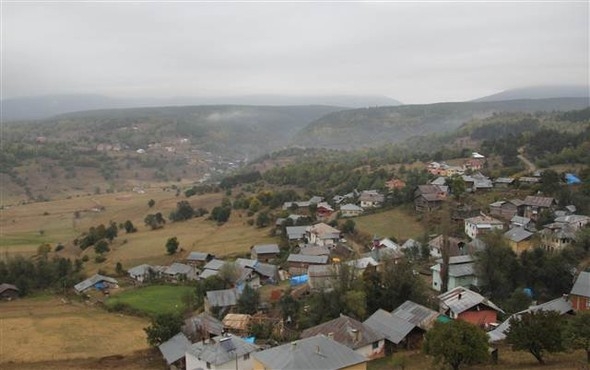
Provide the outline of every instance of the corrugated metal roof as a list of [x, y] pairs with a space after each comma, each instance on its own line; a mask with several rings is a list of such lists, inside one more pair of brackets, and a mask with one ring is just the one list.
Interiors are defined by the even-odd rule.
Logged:
[[583, 271], [578, 275], [570, 293], [570, 294], [575, 295], [586, 297], [590, 297], [590, 273]]
[[530, 232], [521, 227], [515, 227], [504, 233], [504, 237], [514, 242], [520, 242], [529, 238], [533, 236], [533, 233]]
[[357, 349], [373, 343], [383, 339], [385, 336], [379, 332], [373, 331], [369, 326], [365, 325], [361, 322], [344, 315], [341, 315], [340, 317], [307, 329], [301, 333], [301, 338], [307, 338], [322, 334], [327, 336], [331, 335], [334, 340], [352, 349]]
[[[222, 365], [230, 361], [234, 361], [241, 356], [252, 353], [259, 350], [260, 347], [254, 344], [248, 342], [236, 336], [228, 335], [230, 336], [218, 336], [213, 339], [213, 343], [208, 341], [204, 342], [198, 342], [190, 346], [186, 352], [202, 361], [208, 362], [216, 366]], [[229, 341], [229, 345], [224, 343]]]
[[253, 356], [258, 361], [267, 369], [294, 370], [311, 369], [334, 370], [350, 367], [367, 361], [363, 356], [343, 345], [322, 335], [312, 337], [289, 343], [260, 352], [254, 353]]
[[306, 246], [300, 249], [300, 254], [307, 255], [319, 256], [324, 255], [330, 255], [330, 249], [326, 246], [317, 246], [313, 245], [311, 246]]
[[386, 339], [393, 343], [398, 344], [417, 326], [392, 314], [384, 310], [380, 309], [363, 322], [364, 324], [370, 327], [373, 331], [378, 332], [385, 336]]
[[439, 315], [439, 313], [433, 310], [421, 305], [414, 302], [408, 300], [401, 305], [392, 312], [392, 315], [396, 316], [427, 331], [434, 323], [434, 322]]
[[129, 275], [134, 276], [140, 276], [148, 274], [149, 272], [152, 268], [150, 265], [146, 264], [142, 264], [131, 268], [127, 271]]
[[164, 272], [164, 273], [169, 275], [188, 274], [191, 272], [192, 268], [191, 266], [185, 264], [179, 263], [174, 263], [168, 267]]
[[178, 333], [178, 334], [158, 346], [159, 349], [166, 361], [168, 365], [170, 365], [184, 357], [187, 350], [191, 345], [191, 343], [183, 333]]
[[219, 270], [225, 263], [226, 262], [218, 259], [214, 259], [210, 261], [202, 268], [206, 269], [215, 270]]
[[252, 248], [256, 254], [271, 254], [275, 253], [277, 254], [280, 252], [279, 247], [277, 244], [268, 244], [264, 245], [256, 245]]
[[470, 309], [471, 308], [481, 304], [503, 313], [504, 311], [498, 307], [492, 302], [479, 294], [464, 287], [457, 287], [449, 291], [438, 296], [441, 306], [446, 311], [448, 309], [457, 315]]
[[308, 255], [298, 254], [290, 254], [287, 260], [287, 262], [307, 263], [312, 264], [326, 264], [328, 261], [328, 256], [323, 255], [321, 256]]
[[77, 292], [81, 292], [92, 287], [93, 286], [98, 283], [104, 281], [108, 282], [112, 284], [118, 284], [117, 280], [113, 278], [105, 276], [99, 274], [95, 274], [89, 278], [75, 285], [74, 288]]
[[209, 277], [218, 275], [220, 271], [216, 270], [205, 269], [199, 276], [200, 279], [205, 279]]
[[185, 320], [185, 324], [183, 327], [183, 332], [192, 335], [205, 332], [208, 334], [221, 335], [223, 331], [223, 323], [211, 315], [203, 311], [203, 313]]
[[187, 260], [192, 261], [207, 261], [210, 257], [211, 259], [212, 255], [208, 253], [200, 252], [192, 252], [188, 255]]
[[224, 307], [233, 306], [237, 304], [238, 296], [238, 292], [234, 289], [225, 289], [223, 290], [207, 291], [206, 294], [208, 302], [211, 307]]
[[301, 239], [305, 236], [307, 228], [307, 226], [290, 226], [286, 227], [286, 232], [290, 241], [291, 240]]
[[[449, 265], [449, 276], [454, 277], [475, 276], [475, 263], [463, 263], [465, 264]], [[440, 272], [441, 270], [441, 263], [431, 267], [432, 270]]]
[[275, 265], [264, 263], [257, 263], [254, 267], [254, 271], [259, 274], [263, 276], [273, 278], [277, 276], [278, 269], [279, 268]]
[[524, 204], [528, 206], [544, 207], [547, 208], [551, 206], [555, 201], [554, 198], [550, 197], [528, 196], [524, 199]]

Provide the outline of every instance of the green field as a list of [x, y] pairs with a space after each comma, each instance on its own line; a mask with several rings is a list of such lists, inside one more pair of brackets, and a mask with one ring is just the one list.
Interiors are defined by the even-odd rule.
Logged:
[[422, 225], [417, 219], [415, 213], [401, 208], [394, 209], [359, 217], [353, 219], [358, 230], [365, 233], [378, 236], [379, 238], [394, 237], [398, 240], [403, 241], [411, 238], [415, 239], [424, 234], [425, 230]]
[[128, 290], [114, 295], [108, 299], [106, 303], [108, 307], [112, 307], [118, 303], [123, 303], [138, 311], [152, 316], [160, 313], [179, 312], [183, 310], [182, 296], [193, 291], [194, 287], [186, 286], [155, 285], [142, 288]]

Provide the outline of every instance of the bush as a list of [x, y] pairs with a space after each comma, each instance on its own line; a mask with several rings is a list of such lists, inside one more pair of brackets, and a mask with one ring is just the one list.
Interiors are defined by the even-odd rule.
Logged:
[[[94, 259], [95, 263], [104, 263], [102, 262], [106, 261], [106, 257], [102, 255], [96, 255]], [[85, 257], [87, 257], [86, 255]]]

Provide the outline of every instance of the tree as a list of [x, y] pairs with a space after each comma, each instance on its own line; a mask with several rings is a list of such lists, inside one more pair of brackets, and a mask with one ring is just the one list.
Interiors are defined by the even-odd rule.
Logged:
[[118, 233], [118, 229], [117, 224], [113, 221], [111, 221], [109, 225], [105, 230], [105, 238], [109, 240], [109, 242], [112, 242], [115, 237], [117, 237]]
[[260, 293], [256, 290], [246, 284], [241, 295], [240, 296], [237, 302], [237, 308], [239, 313], [248, 314], [253, 314], [257, 312], [260, 301]]
[[501, 230], [497, 230], [482, 236], [482, 241], [486, 244], [486, 248], [476, 253], [477, 257], [475, 265], [478, 276], [483, 292], [489, 294], [489, 298], [493, 300], [502, 300], [507, 298], [514, 291], [518, 279], [516, 275], [520, 269], [517, 257], [506, 241]]
[[177, 207], [176, 210], [171, 213], [170, 218], [173, 221], [182, 221], [187, 220], [193, 217], [194, 217], [194, 210], [193, 208], [188, 201], [181, 201], [177, 203]]
[[130, 220], [127, 220], [123, 225], [123, 227], [127, 233], [132, 233], [137, 232], [137, 229]]
[[587, 363], [590, 364], [590, 311], [580, 311], [572, 318], [567, 329], [567, 338], [571, 345], [571, 347], [585, 350], [587, 355]]
[[181, 315], [177, 313], [161, 313], [152, 319], [150, 326], [143, 328], [147, 335], [147, 340], [148, 344], [155, 347], [170, 339], [175, 335], [179, 333], [183, 324], [183, 320]]
[[144, 222], [146, 226], [148, 226], [153, 230], [163, 227], [163, 226], [166, 222], [161, 213], [159, 212], [155, 214], [149, 214], [144, 218]]
[[540, 311], [527, 313], [523, 314], [519, 317], [513, 317], [510, 321], [510, 327], [506, 335], [506, 339], [507, 343], [511, 344], [514, 351], [529, 351], [538, 361], [541, 365], [545, 363], [543, 357], [546, 352], [558, 352], [564, 350], [563, 339], [563, 323], [561, 315], [557, 312], [553, 311], [544, 311]]
[[256, 219], [256, 226], [260, 228], [267, 227], [270, 222], [270, 218], [268, 212], [259, 212]]
[[231, 212], [231, 207], [227, 207], [217, 206], [211, 211], [210, 219], [217, 221], [220, 224], [224, 223], [229, 219]]
[[350, 219], [348, 219], [343, 223], [342, 228], [342, 232], [346, 234], [353, 234], [356, 226], [354, 221]]
[[446, 179], [445, 183], [450, 187], [451, 191], [451, 192], [456, 199], [459, 199], [463, 194], [466, 190], [466, 186], [465, 182], [461, 176], [457, 175], [453, 175], [452, 177]]
[[148, 202], [148, 207], [151, 208], [155, 205], [155, 201], [152, 199], [151, 198]]
[[173, 237], [168, 239], [165, 245], [167, 252], [170, 255], [175, 254], [179, 246], [179, 242], [177, 239], [177, 237]]
[[462, 364], [470, 365], [483, 362], [488, 359], [488, 338], [485, 332], [481, 329], [467, 322], [460, 320], [454, 320], [447, 323], [436, 323], [432, 329], [426, 333], [423, 349], [425, 353], [434, 357], [434, 363], [442, 363], [450, 365], [454, 370], [458, 370]]
[[110, 251], [110, 249], [107, 241], [103, 239], [101, 239], [95, 244], [94, 248], [96, 253], [98, 254], [102, 254]]
[[299, 310], [299, 301], [292, 297], [290, 290], [286, 290], [282, 296], [279, 302], [279, 307], [280, 307], [283, 319], [288, 323], [292, 322], [296, 317], [296, 315]]

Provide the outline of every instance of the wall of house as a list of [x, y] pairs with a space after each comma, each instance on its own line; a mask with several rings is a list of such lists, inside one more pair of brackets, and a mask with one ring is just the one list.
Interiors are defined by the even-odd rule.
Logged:
[[367, 345], [356, 349], [357, 350], [354, 351], [363, 356], [368, 360], [376, 359], [379, 358], [384, 357], [385, 353], [385, 342], [384, 340], [380, 340], [377, 345], [377, 348], [373, 348], [373, 347], [372, 343]]
[[508, 241], [510, 246], [516, 254], [521, 254], [523, 251], [528, 250], [532, 248], [532, 240], [528, 239], [530, 240], [524, 240], [520, 242]]
[[[241, 370], [253, 370], [254, 362], [251, 356], [248, 360], [244, 360], [244, 356], [239, 356], [236, 367], [236, 361], [232, 360], [220, 365], [210, 364], [210, 367], [207, 367], [207, 363], [190, 354], [191, 353], [186, 353], [185, 359], [186, 359], [186, 370], [192, 370], [200, 368], [204, 369], [225, 370], [235, 370], [236, 368]], [[259, 369], [265, 369], [263, 367]]]
[[432, 288], [435, 290], [440, 292], [441, 291], [442, 281], [440, 274], [441, 273], [437, 271], [433, 271], [432, 280]]
[[471, 285], [477, 286], [478, 285], [477, 278], [476, 276], [469, 276], [457, 277], [449, 276], [448, 290], [451, 290], [459, 286], [468, 287]]
[[570, 295], [569, 299], [572, 305], [572, 308], [576, 311], [583, 311], [590, 310], [590, 300], [586, 297], [574, 295]]
[[463, 312], [464, 313], [459, 314], [458, 319], [471, 323], [478, 326], [484, 326], [484, 325], [497, 322], [497, 312], [493, 310], [488, 310], [482, 309], [478, 311], [476, 310], [471, 310]]

